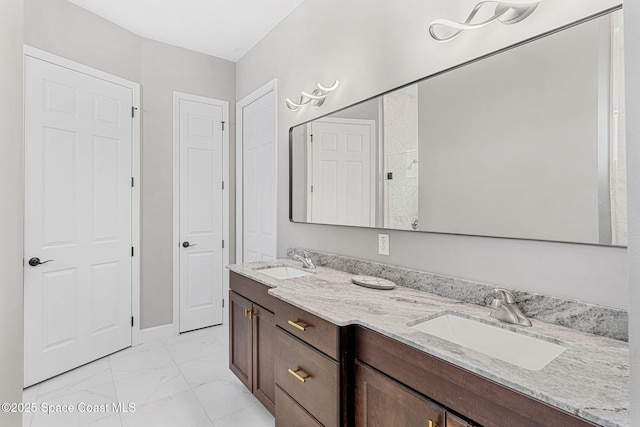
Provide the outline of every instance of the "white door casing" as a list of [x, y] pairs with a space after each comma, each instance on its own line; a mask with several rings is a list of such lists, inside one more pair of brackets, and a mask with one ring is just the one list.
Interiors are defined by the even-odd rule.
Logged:
[[223, 247], [224, 233], [224, 212], [226, 204], [223, 199], [224, 162], [223, 135], [227, 132], [226, 127], [228, 107], [228, 102], [176, 93], [176, 130], [178, 149], [179, 204], [178, 219], [179, 283], [179, 332], [183, 332], [222, 323], [223, 319], [224, 271], [225, 260]]
[[236, 146], [236, 263], [275, 259], [277, 255], [277, 107], [277, 81], [274, 79], [238, 102], [236, 108], [237, 125], [236, 130], [237, 141]]
[[[128, 83], [123, 85], [25, 55], [25, 229], [24, 246], [25, 386], [33, 384], [131, 345], [132, 285], [134, 230], [133, 211], [135, 198], [132, 190], [134, 122], [131, 109], [137, 102], [137, 94]], [[28, 261], [37, 256], [44, 264], [33, 266]], [[40, 52], [24, 49], [36, 56]]]
[[330, 224], [339, 224], [359, 226], [374, 226], [376, 213], [375, 204], [375, 148], [373, 144], [375, 140], [375, 121], [360, 119], [324, 118], [311, 122], [308, 134], [308, 142], [311, 147], [308, 151], [309, 160], [308, 179], [309, 183], [307, 208], [311, 212], [308, 216], [312, 222]]
[[276, 241], [276, 231], [277, 223], [276, 212], [277, 208], [275, 130], [275, 92], [270, 92], [245, 107], [243, 113], [243, 168], [244, 172], [243, 187], [243, 229], [244, 233], [243, 246], [243, 262], [266, 261], [275, 259], [277, 250]]

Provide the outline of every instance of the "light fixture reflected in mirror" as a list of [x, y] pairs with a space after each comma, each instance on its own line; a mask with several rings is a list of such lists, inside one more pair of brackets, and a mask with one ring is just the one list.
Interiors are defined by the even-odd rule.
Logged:
[[[541, 1], [521, 3], [513, 2], [502, 2], [490, 0], [488, 1], [482, 1], [475, 6], [467, 18], [463, 23], [453, 21], [445, 19], [437, 19], [432, 22], [429, 27], [429, 33], [436, 41], [443, 42], [451, 41], [458, 36], [465, 30], [476, 29], [483, 27], [495, 21], [497, 21], [507, 25], [514, 24], [523, 20], [533, 13]], [[493, 15], [483, 21], [477, 22], [473, 22], [476, 17], [481, 10], [490, 8], [492, 4], [495, 5]], [[454, 31], [444, 36], [440, 30], [440, 34], [436, 34], [437, 27], [443, 27], [446, 29]]]
[[317, 84], [317, 88], [310, 93], [304, 91], [300, 92], [299, 100], [295, 102], [288, 98], [284, 99], [288, 108], [293, 111], [297, 111], [304, 106], [310, 104], [318, 107], [322, 105], [326, 97], [336, 89], [339, 87], [339, 82], [337, 79], [331, 87], [325, 87], [319, 83]]

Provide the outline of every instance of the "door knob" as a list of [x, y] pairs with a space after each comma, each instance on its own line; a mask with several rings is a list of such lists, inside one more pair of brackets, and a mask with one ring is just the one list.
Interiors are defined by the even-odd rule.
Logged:
[[50, 260], [42, 261], [37, 257], [32, 257], [28, 262], [29, 265], [34, 267], [39, 265], [47, 263], [52, 261], [54, 260]]
[[191, 244], [187, 241], [186, 241], [182, 243], [182, 246], [185, 248], [196, 246], [198, 245], [196, 244]]

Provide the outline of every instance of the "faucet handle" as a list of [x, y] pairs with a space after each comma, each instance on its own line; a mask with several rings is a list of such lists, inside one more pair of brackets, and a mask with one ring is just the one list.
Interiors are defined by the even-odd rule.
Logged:
[[306, 258], [310, 258], [310, 257], [309, 253], [305, 250], [302, 250], [303, 256]]
[[505, 289], [499, 288], [495, 289], [495, 291], [498, 295], [500, 301], [509, 304], [516, 303], [516, 300], [513, 294], [509, 291]]
[[491, 304], [491, 308], [496, 309], [500, 308], [502, 304], [502, 300], [497, 298], [494, 298]]

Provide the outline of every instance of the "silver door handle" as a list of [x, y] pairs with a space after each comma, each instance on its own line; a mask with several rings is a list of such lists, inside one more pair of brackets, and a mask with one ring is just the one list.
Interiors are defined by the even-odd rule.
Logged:
[[197, 244], [191, 244], [187, 241], [186, 241], [182, 243], [182, 246], [185, 248], [197, 246]]

